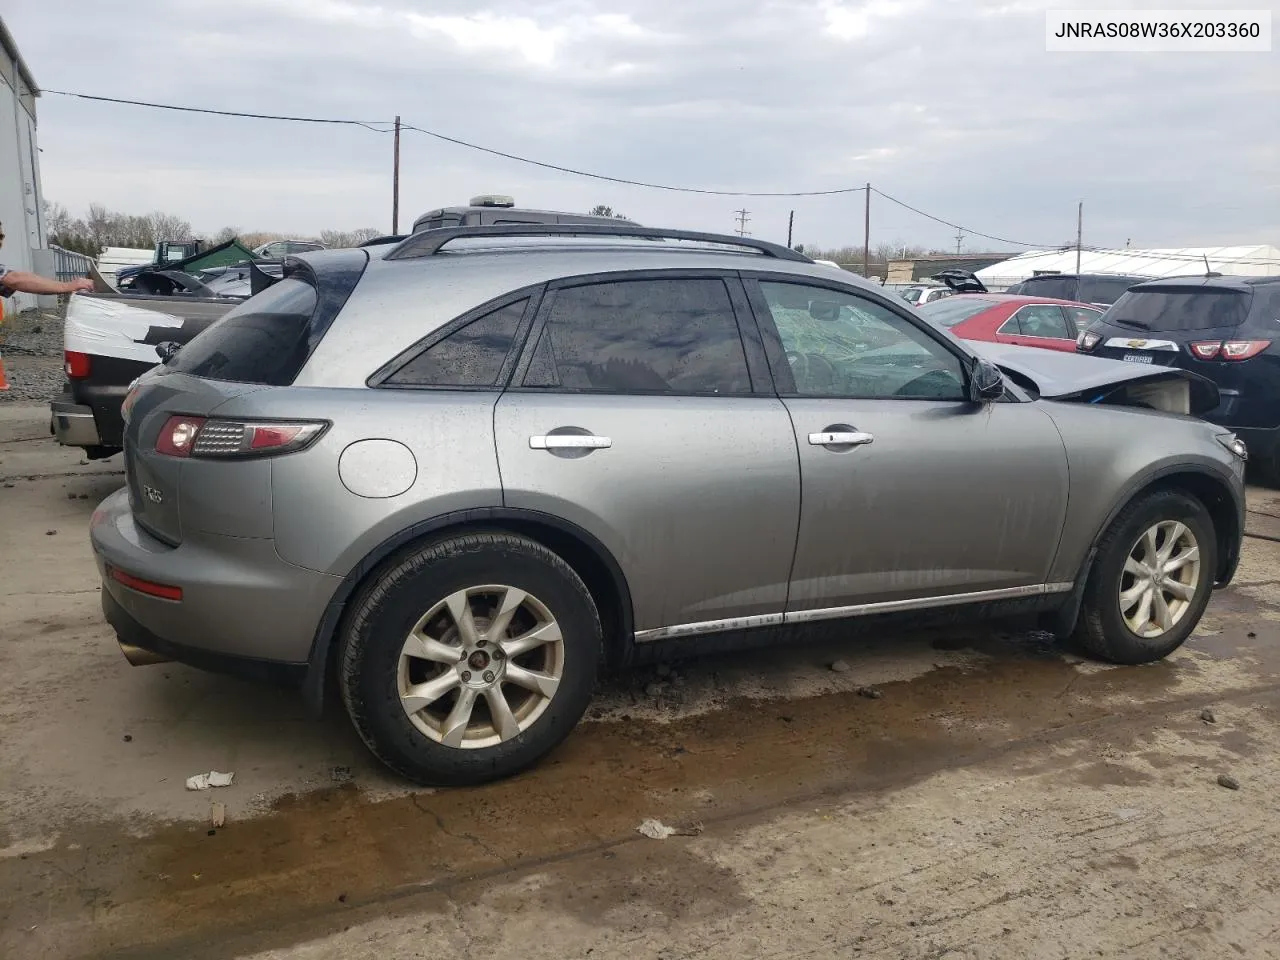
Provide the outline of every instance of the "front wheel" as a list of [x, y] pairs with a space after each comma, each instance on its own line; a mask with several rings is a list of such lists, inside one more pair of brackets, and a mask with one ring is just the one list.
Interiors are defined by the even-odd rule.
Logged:
[[1103, 537], [1086, 584], [1076, 638], [1089, 653], [1114, 663], [1137, 664], [1160, 660], [1182, 645], [1199, 621], [1210, 598], [1217, 562], [1217, 544], [1212, 519], [1200, 501], [1179, 491], [1168, 490], [1149, 493], [1124, 508]]
[[587, 709], [601, 658], [601, 626], [592, 597], [580, 578], [560, 557], [534, 541], [506, 533], [484, 532], [443, 540], [418, 549], [376, 578], [361, 594], [343, 633], [340, 654], [340, 683], [345, 704], [359, 734], [371, 751], [392, 769], [417, 783], [448, 786], [476, 784], [508, 776], [533, 764], [563, 740]]

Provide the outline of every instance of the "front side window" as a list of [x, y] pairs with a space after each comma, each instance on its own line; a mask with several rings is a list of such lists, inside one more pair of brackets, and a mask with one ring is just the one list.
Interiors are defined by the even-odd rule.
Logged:
[[620, 393], [745, 394], [752, 392], [745, 354], [727, 288], [719, 278], [674, 278], [618, 281], [565, 288], [555, 293], [523, 383], [523, 387]]
[[400, 368], [385, 381], [388, 385], [483, 388], [495, 386], [505, 360], [510, 350], [528, 300], [522, 299], [469, 322], [427, 348]]
[[849, 293], [792, 283], [760, 282], [760, 287], [779, 335], [795, 383], [796, 393], [802, 396], [827, 397], [965, 400], [965, 378], [960, 358], [904, 318], [871, 301]]

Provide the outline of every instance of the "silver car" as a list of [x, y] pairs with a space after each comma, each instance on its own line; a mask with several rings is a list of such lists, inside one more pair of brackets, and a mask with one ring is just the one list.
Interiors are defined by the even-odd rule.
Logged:
[[393, 246], [321, 252], [288, 259], [283, 277], [215, 323], [138, 382], [126, 400], [126, 487], [100, 505], [91, 521], [105, 613], [132, 663], [171, 660], [301, 686], [315, 705], [332, 677], [363, 740], [392, 769], [423, 784], [473, 784], [525, 769], [566, 737], [586, 709], [599, 669], [758, 636], [794, 643], [806, 623], [911, 613], [1028, 613], [1107, 660], [1137, 664], [1166, 656], [1187, 639], [1215, 588], [1231, 580], [1241, 549], [1245, 447], [1232, 435], [1194, 416], [1218, 401], [1214, 385], [1184, 371], [955, 340], [878, 287], [761, 240], [619, 225], [462, 227], [425, 231]]

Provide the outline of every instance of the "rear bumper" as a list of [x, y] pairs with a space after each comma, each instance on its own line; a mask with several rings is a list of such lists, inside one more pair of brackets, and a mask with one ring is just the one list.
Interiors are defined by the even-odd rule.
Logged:
[[94, 411], [86, 405], [78, 404], [64, 394], [51, 402], [51, 431], [58, 443], [69, 446], [82, 447], [100, 446], [102, 443], [95, 418]]
[[[305, 670], [316, 629], [341, 580], [290, 564], [277, 557], [273, 540], [194, 534], [177, 547], [160, 542], [136, 525], [126, 490], [120, 490], [98, 506], [91, 523], [91, 541], [102, 582], [104, 613], [123, 644], [206, 669], [265, 679], [300, 678]], [[110, 576], [109, 567], [135, 578], [181, 589], [181, 600], [164, 599], [125, 585]]]

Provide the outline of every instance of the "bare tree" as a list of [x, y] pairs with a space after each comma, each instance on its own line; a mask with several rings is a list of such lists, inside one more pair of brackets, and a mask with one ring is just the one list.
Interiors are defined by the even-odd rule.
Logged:
[[366, 241], [382, 235], [381, 231], [375, 228], [369, 227], [349, 231], [333, 230], [324, 230], [320, 232], [319, 241], [329, 248], [337, 248], [354, 247]]
[[212, 243], [215, 245], [225, 243], [239, 236], [240, 232], [239, 227], [227, 226], [220, 229], [213, 237]]
[[593, 216], [599, 216], [620, 219], [629, 219], [624, 215], [617, 212], [609, 205], [600, 204], [593, 207], [588, 213]]

